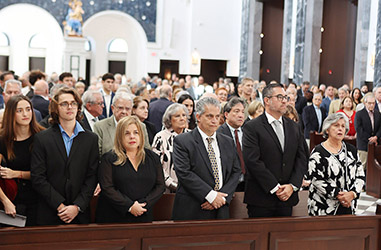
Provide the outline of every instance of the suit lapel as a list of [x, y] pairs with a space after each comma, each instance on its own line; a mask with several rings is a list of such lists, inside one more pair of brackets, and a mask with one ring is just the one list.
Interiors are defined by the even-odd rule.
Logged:
[[278, 138], [271, 124], [269, 124], [267, 118], [265, 114], [263, 114], [262, 117], [262, 121], [264, 125], [265, 128], [270, 135], [272, 139], [273, 139], [277, 146], [281, 153], [282, 151], [282, 149]]
[[224, 152], [228, 152], [229, 149], [224, 147], [228, 146], [226, 145], [228, 144], [224, 144], [223, 141], [222, 137], [220, 134], [216, 134], [217, 141], [220, 153], [221, 162], [221, 166], [223, 175], [223, 180], [225, 180], [227, 170], [225, 164], [229, 162], [228, 155]]
[[287, 145], [289, 145], [289, 142], [291, 134], [291, 125], [292, 125], [289, 120], [286, 119], [282, 116], [283, 125], [285, 141], [284, 144], [284, 154], [288, 148]]
[[58, 126], [59, 125], [54, 125], [54, 127], [52, 128], [54, 132], [54, 140], [59, 150], [60, 154], [66, 162], [67, 158], [68, 158], [67, 155], [66, 149], [64, 144], [61, 132]]
[[115, 127], [116, 129], [114, 118], [114, 116], [111, 116], [108, 122], [108, 126], [107, 131], [109, 135], [109, 138], [113, 140], [114, 140], [115, 132]]
[[195, 139], [195, 141], [198, 145], [197, 148], [205, 163], [208, 167], [209, 172], [213, 175], [213, 173], [209, 157], [205, 147], [205, 145], [199, 132], [197, 128], [195, 128], [192, 132]]

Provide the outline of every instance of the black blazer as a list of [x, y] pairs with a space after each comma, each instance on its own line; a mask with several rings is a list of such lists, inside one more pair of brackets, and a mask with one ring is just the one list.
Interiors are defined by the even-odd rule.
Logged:
[[305, 107], [307, 106], [307, 101], [305, 97], [301, 96], [298, 95], [295, 103], [295, 109], [297, 110], [298, 114], [300, 114], [301, 115], [304, 108]]
[[42, 118], [45, 118], [49, 113], [49, 101], [43, 98], [42, 96], [38, 95], [34, 95], [31, 100], [33, 107], [39, 111], [40, 111]]
[[221, 133], [233, 139], [230, 129], [226, 123], [226, 122], [222, 124], [217, 130], [218, 133]]
[[[91, 127], [87, 118], [83, 112], [83, 119], [81, 121], [81, 125], [83, 125], [83, 128], [88, 130], [91, 131], [92, 131]], [[99, 121], [105, 118], [103, 115], [99, 115], [101, 116], [98, 116], [98, 119]]]
[[162, 130], [162, 118], [168, 106], [169, 106], [174, 103], [172, 102], [166, 98], [163, 98], [163, 97], [159, 99], [151, 103], [150, 102], [149, 111], [149, 115], [147, 119], [147, 120], [155, 125], [156, 132], [158, 132]]
[[[174, 166], [178, 180], [178, 187], [175, 198], [172, 216], [174, 220], [213, 219], [220, 219], [229, 218], [229, 206], [225, 205], [218, 209], [209, 211], [201, 209], [201, 204], [205, 202], [206, 195], [213, 189], [215, 184], [211, 165], [202, 137], [196, 127], [193, 131], [176, 136], [174, 140]], [[236, 152], [231, 150], [234, 146], [233, 140], [217, 132], [216, 137], [220, 152], [223, 176], [223, 186], [219, 191], [229, 194], [226, 199], [228, 205], [231, 200], [237, 185], [241, 171], [239, 161]]]
[[[107, 115], [107, 110], [105, 100], [103, 94], [103, 92], [101, 92], [102, 94], [103, 102], [104, 104], [102, 116], [103, 115], [106, 119]], [[114, 114], [113, 113], [111, 108], [113, 99], [115, 95], [115, 93], [113, 92], [111, 92], [111, 98], [110, 102], [109, 115], [108, 117], [110, 117]]]
[[279, 200], [276, 195], [269, 192], [279, 184], [291, 184], [299, 188], [302, 183], [303, 176], [307, 171], [307, 163], [306, 154], [303, 145], [304, 138], [298, 125], [290, 119], [283, 117], [283, 125], [285, 137], [285, 148], [283, 153], [277, 136], [272, 127], [268, 122], [266, 115], [262, 115], [246, 124], [244, 128], [243, 141], [243, 153], [246, 170], [245, 183], [246, 181], [244, 202], [250, 205], [265, 207], [270, 208], [295, 206], [298, 202], [298, 193], [294, 192], [288, 200], [284, 202]]
[[379, 140], [381, 136], [381, 116], [380, 112], [374, 111], [374, 129], [372, 129], [371, 121], [368, 112], [366, 108], [361, 109], [363, 110], [358, 111], [355, 115], [355, 121], [354, 119], [356, 134], [356, 145], [358, 150], [367, 151], [368, 151], [368, 138], [369, 138], [376, 135], [378, 139]]
[[303, 111], [302, 115], [304, 127], [304, 137], [307, 139], [311, 138], [310, 137], [310, 131], [315, 131], [320, 133], [322, 129], [322, 125], [327, 115], [325, 108], [321, 107], [320, 108], [322, 115], [322, 122], [320, 126], [319, 128], [319, 126], [318, 119], [315, 110], [314, 105], [309, 105], [304, 108]]
[[143, 121], [143, 122], [146, 126], [146, 128], [149, 140], [149, 145], [152, 145], [154, 137], [155, 137], [156, 133], [156, 129], [154, 124], [150, 122], [146, 120]]
[[88, 207], [97, 183], [97, 176], [96, 176], [99, 160], [98, 139], [97, 135], [87, 130], [81, 132], [74, 138], [69, 157], [67, 155], [65, 147], [60, 130], [57, 124], [45, 130], [39, 133], [34, 136], [34, 145], [31, 162], [31, 178], [34, 189], [40, 194], [40, 198], [38, 206], [37, 223], [40, 225], [53, 225], [64, 224], [57, 215], [57, 208], [62, 203], [66, 205], [78, 205], [82, 210], [71, 223], [90, 223], [90, 215]]

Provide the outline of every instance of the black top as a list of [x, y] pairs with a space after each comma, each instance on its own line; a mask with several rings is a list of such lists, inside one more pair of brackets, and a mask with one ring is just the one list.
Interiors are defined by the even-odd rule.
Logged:
[[146, 125], [146, 129], [148, 134], [149, 141], [149, 145], [152, 145], [154, 137], [155, 137], [156, 133], [156, 129], [154, 124], [146, 120], [145, 120], [142, 122]]
[[[113, 165], [117, 158], [116, 154], [111, 151], [103, 155], [99, 171], [99, 180], [102, 190], [98, 203], [97, 214], [97, 222], [102, 222], [106, 223], [115, 222], [151, 222], [153, 218], [152, 207], [161, 196], [165, 190], [163, 171], [158, 156], [150, 150], [145, 149], [145, 160], [141, 163], [136, 172], [130, 161], [127, 159], [126, 163], [122, 165]], [[142, 203], [146, 202], [148, 204], [145, 207], [148, 211], [141, 216], [135, 217], [128, 211], [135, 201]]]
[[[22, 141], [14, 141], [14, 149], [15, 157], [12, 161], [8, 160], [8, 156], [5, 143], [3, 139], [4, 138], [0, 138], [0, 154], [4, 155], [2, 166], [7, 167], [13, 170], [20, 171], [30, 171], [31, 153], [31, 148], [33, 141], [33, 135], [27, 139]], [[38, 198], [37, 194], [33, 189], [30, 180], [21, 179], [17, 179], [16, 181], [18, 185], [18, 190], [17, 195], [14, 201], [15, 204], [28, 204], [36, 202]]]

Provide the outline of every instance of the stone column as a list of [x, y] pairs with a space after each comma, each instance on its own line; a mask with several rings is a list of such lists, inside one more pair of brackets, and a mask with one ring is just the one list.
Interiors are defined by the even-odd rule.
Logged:
[[83, 76], [82, 77], [86, 75], [86, 55], [85, 44], [88, 40], [86, 38], [78, 37], [65, 37], [64, 40], [65, 40], [64, 59], [64, 71], [72, 73], [77, 80], [79, 76]]
[[291, 42], [292, 25], [293, 5], [293, 0], [284, 0], [284, 12], [283, 27], [282, 48], [281, 69], [281, 74], [280, 79], [281, 83], [286, 84], [288, 84], [289, 73], [290, 69], [290, 64], [293, 62], [290, 62]]
[[374, 74], [373, 87], [380, 85], [381, 85], [381, 0], [379, 0], [378, 5], [377, 25], [376, 44], [375, 64], [374, 65]]
[[307, 0], [306, 17], [304, 52], [303, 78], [303, 81], [308, 81], [312, 84], [317, 85], [319, 84], [320, 58], [321, 38], [321, 31], [323, 15], [323, 8], [324, 0]]
[[244, 77], [250, 77], [256, 80], [259, 80], [260, 62], [260, 56], [259, 52], [261, 48], [261, 40], [260, 36], [262, 29], [263, 3], [256, 0], [243, 0], [242, 7], [242, 17], [241, 40], [240, 65], [240, 80]]
[[300, 85], [302, 83], [303, 79], [304, 56], [305, 35], [306, 5], [307, 0], [298, 0], [297, 2], [296, 25], [296, 31], [295, 48], [295, 52], [294, 75], [293, 80], [296, 84]]

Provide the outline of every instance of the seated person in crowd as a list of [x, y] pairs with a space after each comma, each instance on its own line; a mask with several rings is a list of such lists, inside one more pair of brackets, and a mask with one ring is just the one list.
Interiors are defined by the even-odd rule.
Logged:
[[37, 222], [38, 225], [55, 225], [67, 223], [85, 224], [90, 222], [90, 217], [89, 204], [96, 186], [97, 180], [97, 170], [99, 162], [98, 137], [93, 133], [83, 129], [79, 122], [82, 118], [81, 113], [82, 102], [77, 92], [72, 88], [65, 87], [58, 90], [58, 92], [53, 98], [51, 102], [50, 109], [52, 127], [35, 135], [31, 164], [31, 177], [33, 186], [40, 196], [38, 207]]
[[163, 172], [158, 156], [150, 150], [144, 148], [144, 138], [141, 123], [136, 116], [129, 116], [121, 119], [116, 127], [115, 140], [113, 150], [103, 155], [99, 171], [99, 180], [102, 191], [99, 198], [96, 219], [97, 223], [105, 223], [146, 222], [151, 222], [153, 219], [153, 207], [165, 191]]
[[0, 200], [2, 203], [6, 214], [15, 217], [16, 213], [27, 217], [26, 226], [32, 226], [37, 225], [36, 217], [37, 213], [37, 209], [38, 195], [32, 187], [30, 179], [30, 173], [31, 153], [34, 135], [44, 129], [37, 122], [33, 110], [31, 101], [27, 97], [20, 95], [12, 97], [8, 100], [4, 115], [4, 121], [0, 135], [0, 160], [1, 164], [0, 169], [0, 176], [4, 181], [6, 185], [11, 185], [10, 182], [17, 186], [17, 193], [4, 193], [8, 188], [4, 190], [0, 189]]
[[264, 110], [264, 106], [263, 105], [260, 101], [255, 100], [250, 103], [248, 110], [249, 115], [245, 122], [256, 118], [262, 114], [263, 114]]
[[186, 107], [183, 104], [175, 103], [168, 107], [166, 111], [163, 116], [163, 126], [166, 128], [155, 135], [154, 141], [152, 145], [152, 149], [155, 153], [159, 155], [160, 159], [164, 172], [165, 183], [168, 192], [175, 192], [177, 188], [178, 184], [178, 180], [174, 168], [173, 163], [174, 159], [172, 158], [173, 150], [174, 138], [178, 135], [184, 132], [188, 132], [191, 131], [187, 129], [188, 111]]
[[83, 116], [82, 123], [84, 128], [89, 130], [92, 131], [94, 130], [94, 124], [99, 121], [105, 118], [102, 114], [104, 104], [102, 96], [100, 92], [95, 90], [88, 90], [82, 95], [83, 107]]
[[132, 114], [137, 116], [141, 122], [145, 124], [148, 135], [149, 143], [151, 145], [153, 141], [156, 131], [155, 125], [147, 120], [148, 116], [149, 101], [140, 96], [136, 96], [133, 100], [133, 105]]
[[345, 97], [349, 95], [348, 89], [343, 86], [344, 87], [339, 88], [338, 91], [338, 95], [339, 99], [333, 100], [331, 102], [329, 106], [329, 114], [332, 114], [337, 112], [340, 108], [342, 102], [344, 98]]
[[347, 117], [342, 113], [336, 113], [328, 116], [323, 123], [323, 134], [327, 137], [326, 141], [316, 146], [313, 150], [309, 159], [308, 179], [312, 181], [309, 189], [308, 210], [310, 216], [325, 215], [355, 214], [356, 204], [365, 182], [365, 175], [359, 158], [358, 157], [357, 150], [353, 145], [343, 141], [345, 135], [349, 130], [349, 125]]
[[229, 218], [229, 204], [236, 188], [241, 171], [238, 158], [236, 152], [231, 150], [234, 146], [233, 140], [226, 136], [216, 132], [218, 127], [220, 111], [220, 104], [218, 100], [210, 97], [204, 97], [198, 101], [196, 105], [198, 126], [191, 132], [182, 134], [175, 137], [174, 142], [174, 151], [173, 156], [175, 172], [178, 179], [178, 187], [175, 198], [173, 209], [172, 218], [176, 220], [215, 219], [224, 219]]
[[34, 95], [31, 99], [32, 105], [33, 103], [34, 108], [41, 112], [42, 118], [45, 118], [49, 113], [49, 90], [48, 83], [44, 80], [39, 80], [35, 83], [34, 88]]
[[[127, 116], [131, 116], [132, 108], [132, 100], [129, 94], [124, 92], [119, 92], [114, 96], [111, 107], [113, 115], [110, 117], [102, 120], [94, 124], [94, 131], [98, 136], [99, 152], [101, 156], [112, 149], [114, 145], [115, 133], [117, 124], [119, 120]], [[145, 144], [144, 144], [146, 148], [150, 148], [148, 136], [146, 129], [144, 124], [142, 124], [143, 128], [143, 133], [145, 140], [144, 139]]]
[[351, 97], [350, 96], [346, 96], [342, 101], [340, 110], [336, 111], [342, 113], [348, 118], [349, 124], [349, 130], [345, 137], [345, 139], [352, 139], [356, 137], [356, 132], [354, 124], [354, 121], [356, 112], [354, 109], [354, 103]]
[[310, 131], [318, 133], [322, 132], [321, 131], [323, 122], [326, 117], [326, 110], [320, 106], [322, 102], [322, 95], [319, 93], [315, 93], [312, 100], [313, 104], [305, 107], [302, 114], [304, 127], [304, 137], [307, 139], [311, 138], [310, 137]]

